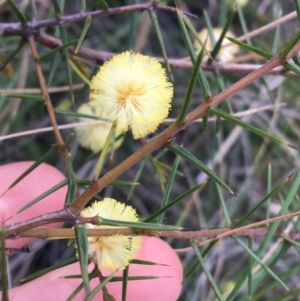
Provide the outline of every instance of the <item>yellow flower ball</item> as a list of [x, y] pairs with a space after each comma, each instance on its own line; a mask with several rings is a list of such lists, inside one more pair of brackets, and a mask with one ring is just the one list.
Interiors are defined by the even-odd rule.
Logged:
[[[235, 55], [239, 52], [239, 47], [235, 44], [231, 43], [227, 38], [226, 40], [226, 36], [228, 37], [235, 38], [235, 36], [232, 32], [228, 30], [225, 35], [225, 37], [222, 42], [222, 46], [219, 52], [219, 59], [224, 62], [226, 62], [234, 59]], [[212, 51], [214, 47], [209, 34], [208, 30], [205, 27], [203, 30], [198, 33], [200, 39], [205, 45], [207, 52], [211, 52]], [[222, 28], [213, 28], [213, 33], [215, 41], [216, 43], [220, 37], [222, 32]], [[198, 41], [196, 39], [194, 42], [194, 47], [197, 52], [199, 52], [202, 48]], [[223, 46], [228, 43], [232, 44], [231, 45], [224, 47]], [[208, 58], [206, 55], [204, 58]]]
[[160, 123], [167, 117], [171, 106], [171, 100], [173, 96], [173, 85], [168, 81], [165, 71], [156, 59], [136, 53], [128, 51], [115, 56], [101, 67], [98, 73], [92, 78], [90, 88], [90, 105], [101, 110], [102, 114], [107, 118], [113, 120], [117, 117], [117, 130], [124, 132], [131, 129], [135, 140], [155, 131]]
[[[75, 132], [79, 140], [79, 144], [83, 147], [91, 150], [96, 153], [102, 150], [105, 143], [111, 127], [112, 126], [112, 122], [103, 121], [99, 121], [99, 123], [90, 125], [80, 126], [75, 128]], [[82, 104], [77, 111], [79, 113], [93, 116], [101, 118], [101, 114], [94, 111], [92, 107], [87, 104]], [[123, 143], [123, 138], [117, 138], [121, 134], [120, 131], [117, 131], [115, 137], [116, 135], [116, 141], [114, 145], [114, 149], [118, 147]], [[89, 122], [96, 121], [93, 119], [80, 117], [79, 120], [82, 122]]]
[[[125, 268], [133, 258], [136, 252], [140, 249], [142, 238], [138, 236], [134, 236], [114, 235], [115, 236], [99, 237], [88, 237], [89, 247], [89, 256], [99, 269], [103, 268], [112, 271]], [[135, 209], [128, 205], [118, 202], [114, 199], [110, 198], [104, 198], [104, 200], [94, 202], [91, 206], [86, 208], [81, 212], [81, 216], [88, 217], [100, 216], [107, 219], [132, 222], [138, 222], [139, 220]], [[115, 228], [111, 226], [97, 226], [88, 223], [85, 225], [87, 229]]]

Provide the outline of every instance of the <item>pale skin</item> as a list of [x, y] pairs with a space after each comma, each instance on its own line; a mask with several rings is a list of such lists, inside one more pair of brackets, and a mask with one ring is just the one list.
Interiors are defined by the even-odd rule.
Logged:
[[[149, 300], [174, 301], [179, 297], [183, 275], [181, 263], [177, 255], [169, 245], [160, 239], [155, 237], [144, 237], [140, 251], [139, 250], [134, 258], [160, 263], [160, 265], [147, 266], [143, 265], [131, 264], [129, 268], [129, 276], [158, 276], [158, 279], [147, 280], [129, 281], [127, 293], [127, 300]], [[0, 197], [0, 205], [1, 219], [5, 224], [21, 221], [42, 214], [58, 210], [63, 208], [66, 192], [66, 188], [62, 188], [42, 201], [41, 205], [36, 204], [31, 208], [16, 216], [10, 218], [18, 209], [39, 195], [64, 179], [64, 175], [54, 168], [46, 164], [42, 164], [28, 176], [13, 188]], [[39, 296], [43, 296], [43, 300], [53, 300], [58, 301], [67, 299], [77, 287], [81, 283], [81, 279], [65, 279], [64, 276], [80, 274], [80, 267], [78, 262], [48, 273], [39, 278], [21, 286], [13, 288], [9, 290], [9, 298], [14, 301], [33, 300]], [[20, 162], [17, 163], [0, 166], [0, 194], [2, 194], [15, 179], [30, 166], [34, 162]], [[117, 300], [121, 300], [122, 290], [122, 282], [114, 282], [107, 285], [108, 292]], [[7, 247], [14, 248], [19, 248], [29, 243], [33, 239], [25, 238], [16, 240], [6, 240]], [[73, 300], [85, 300], [85, 295], [83, 289]], [[95, 288], [99, 283], [99, 279], [96, 278], [91, 281], [91, 289]], [[101, 290], [93, 300], [103, 300]], [[101, 273], [105, 276], [110, 275], [109, 271], [101, 270]], [[95, 267], [91, 263], [88, 268], [90, 272]], [[122, 276], [122, 271], [117, 271], [115, 275]]]

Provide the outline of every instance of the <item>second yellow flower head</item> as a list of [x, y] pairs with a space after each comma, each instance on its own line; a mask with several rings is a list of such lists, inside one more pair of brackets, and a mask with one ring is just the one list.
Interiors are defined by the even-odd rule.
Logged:
[[[106, 269], [112, 271], [125, 268], [133, 258], [136, 252], [140, 249], [142, 240], [141, 236], [125, 236], [117, 233], [116, 235], [104, 237], [88, 237], [89, 247], [89, 258], [97, 265], [98, 269]], [[128, 205], [118, 202], [115, 199], [107, 198], [102, 201], [96, 201], [90, 206], [81, 211], [81, 216], [86, 217], [100, 216], [104, 218], [121, 221], [138, 222], [139, 220], [135, 209]], [[87, 229], [115, 228], [111, 226], [97, 226], [88, 223], [85, 225]]]

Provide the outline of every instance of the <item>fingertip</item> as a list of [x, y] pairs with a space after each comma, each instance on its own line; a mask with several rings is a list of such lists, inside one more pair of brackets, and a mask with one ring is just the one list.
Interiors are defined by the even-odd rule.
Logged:
[[[22, 208], [22, 207], [65, 179], [65, 177], [60, 171], [48, 164], [42, 163], [12, 188], [7, 190], [12, 183], [34, 163], [33, 161], [26, 161], [24, 162], [20, 162], [8, 164], [0, 166], [0, 210], [1, 214], [0, 218], [2, 223], [9, 224], [19, 222], [47, 213], [62, 209], [64, 205], [65, 198], [67, 191], [67, 187], [62, 187], [44, 198], [24, 211], [16, 215], [16, 212]], [[6, 246], [10, 248], [20, 248], [34, 239], [31, 238], [23, 238], [19, 239], [6, 241]], [[55, 227], [59, 224], [53, 224], [49, 227]]]

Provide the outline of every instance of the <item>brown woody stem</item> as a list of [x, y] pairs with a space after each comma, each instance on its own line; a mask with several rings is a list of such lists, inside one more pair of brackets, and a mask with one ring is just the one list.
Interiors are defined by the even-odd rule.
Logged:
[[32, 35], [31, 35], [29, 36], [28, 37], [28, 41], [35, 63], [35, 65], [38, 78], [41, 90], [43, 96], [45, 96], [45, 105], [47, 109], [56, 140], [57, 146], [61, 146], [65, 143], [64, 142], [60, 133], [55, 116], [54, 108], [53, 107], [48, 91], [43, 74], [39, 60], [39, 56], [36, 48], [35, 41]]

